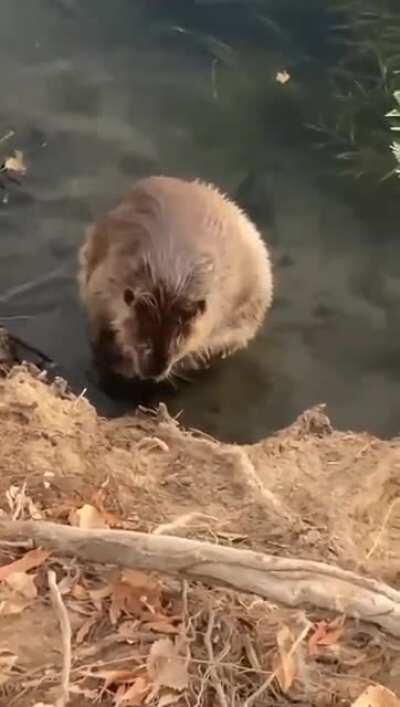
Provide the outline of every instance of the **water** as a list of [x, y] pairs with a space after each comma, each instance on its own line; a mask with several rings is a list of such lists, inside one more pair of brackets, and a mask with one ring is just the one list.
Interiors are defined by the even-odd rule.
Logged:
[[[2, 105], [0, 113], [0, 137], [12, 128], [15, 137], [0, 145], [2, 159], [15, 148], [25, 151], [29, 172], [21, 188], [11, 186], [0, 208], [0, 313], [12, 331], [53, 357], [78, 392], [84, 388], [103, 413], [112, 415], [131, 408], [127, 401], [110, 400], [93, 386], [84, 320], [77, 300], [74, 276], [76, 252], [87, 223], [108, 209], [136, 177], [160, 172], [215, 181], [233, 195], [239, 194], [266, 230], [276, 271], [276, 302], [264, 331], [248, 349], [166, 398], [172, 413], [182, 410], [182, 421], [227, 440], [252, 441], [289, 423], [306, 407], [325, 401], [334, 424], [342, 428], [363, 429], [385, 436], [399, 433], [400, 342], [399, 338], [400, 268], [400, 238], [393, 218], [370, 220], [321, 177], [319, 164], [309, 158], [306, 146], [285, 144], [278, 125], [260, 143], [256, 133], [253, 143], [246, 106], [239, 106], [228, 122], [216, 104], [220, 101], [206, 54], [185, 42], [167, 40], [151, 30], [158, 13], [130, 0], [77, 3], [73, 0], [44, 0], [27, 3], [3, 0], [0, 9], [0, 55], [2, 70]], [[249, 177], [249, 165], [254, 154], [258, 157], [254, 175]]]

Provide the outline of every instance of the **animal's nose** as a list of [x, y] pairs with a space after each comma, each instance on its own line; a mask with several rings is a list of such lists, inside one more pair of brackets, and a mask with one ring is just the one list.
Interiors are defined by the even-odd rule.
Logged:
[[151, 353], [153, 354], [148, 354], [142, 357], [141, 367], [142, 371], [142, 378], [148, 378], [153, 379], [162, 377], [162, 375], [167, 369], [167, 362], [166, 357], [161, 355], [157, 355], [157, 353]]

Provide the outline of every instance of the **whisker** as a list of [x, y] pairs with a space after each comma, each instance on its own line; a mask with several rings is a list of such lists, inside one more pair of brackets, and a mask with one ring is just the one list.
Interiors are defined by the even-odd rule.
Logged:
[[186, 383], [191, 383], [192, 379], [185, 373], [184, 373], [177, 368], [172, 371], [172, 374], [177, 381], [182, 381]]

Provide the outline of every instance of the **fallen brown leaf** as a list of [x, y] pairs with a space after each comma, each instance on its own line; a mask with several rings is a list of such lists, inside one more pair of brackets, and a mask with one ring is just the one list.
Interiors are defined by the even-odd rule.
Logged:
[[281, 689], [285, 693], [287, 693], [292, 685], [297, 674], [298, 660], [295, 651], [291, 652], [293, 645], [295, 642], [295, 637], [288, 626], [284, 625], [279, 631], [277, 635], [277, 641], [279, 653], [279, 662], [276, 675], [277, 680]]
[[121, 623], [118, 628], [118, 634], [128, 643], [132, 644], [138, 642], [138, 627], [140, 623], [138, 620], [128, 620]]
[[89, 597], [97, 610], [100, 611], [102, 610], [102, 604], [103, 600], [111, 596], [112, 592], [112, 585], [106, 585], [96, 589], [88, 590]]
[[76, 643], [81, 644], [85, 639], [89, 633], [91, 629], [97, 622], [99, 617], [97, 613], [90, 617], [81, 625], [76, 634]]
[[144, 628], [152, 631], [156, 633], [172, 635], [179, 635], [180, 631], [179, 627], [174, 625], [168, 620], [158, 620], [160, 621], [148, 622], [144, 623]]
[[114, 626], [117, 622], [122, 613], [139, 617], [143, 610], [143, 605], [139, 597], [126, 582], [115, 582], [112, 588], [110, 612], [110, 621]]
[[22, 612], [32, 604], [32, 601], [16, 595], [14, 594], [2, 601], [0, 601], [0, 616], [8, 616], [21, 614]]
[[96, 703], [98, 699], [98, 691], [93, 689], [84, 688], [77, 684], [71, 684], [69, 688], [70, 693], [84, 697], [92, 704]]
[[149, 683], [142, 677], [138, 677], [131, 686], [126, 689], [121, 687], [117, 692], [114, 704], [117, 707], [123, 705], [126, 707], [136, 707], [144, 704], [145, 697], [149, 691], [150, 687]]
[[132, 587], [140, 589], [150, 596], [154, 595], [155, 598], [159, 598], [161, 590], [160, 583], [154, 578], [145, 573], [138, 570], [126, 569], [122, 572], [121, 577], [122, 581], [129, 583]]
[[4, 685], [10, 680], [12, 676], [11, 672], [17, 661], [17, 656], [10, 652], [6, 651], [0, 655], [0, 688]]
[[97, 678], [104, 680], [103, 690], [105, 690], [112, 685], [119, 685], [132, 682], [137, 677], [129, 670], [119, 670], [103, 670], [97, 671], [91, 676]]
[[154, 580], [144, 573], [133, 570], [124, 570], [121, 575], [121, 579], [113, 583], [112, 590], [110, 613], [110, 619], [114, 626], [123, 612], [141, 618], [147, 609], [154, 616], [161, 607], [161, 587], [158, 581]]
[[379, 685], [369, 685], [364, 691], [353, 703], [351, 707], [400, 707], [400, 700], [395, 694], [384, 687]]
[[32, 599], [36, 598], [37, 594], [37, 588], [34, 580], [35, 577], [24, 572], [17, 572], [12, 573], [5, 578], [5, 583], [12, 589], [17, 593], [27, 599]]
[[17, 572], [26, 572], [42, 565], [47, 560], [50, 555], [50, 552], [37, 548], [27, 552], [23, 557], [7, 565], [0, 566], [0, 581], [4, 581], [10, 574]]
[[156, 692], [162, 686], [179, 691], [185, 690], [189, 683], [189, 678], [187, 660], [179, 654], [177, 646], [168, 638], [163, 638], [152, 644], [147, 661], [147, 669], [149, 676], [153, 682]]
[[177, 693], [167, 692], [160, 696], [159, 697], [157, 707], [168, 707], [169, 705], [176, 704], [180, 699], [181, 698], [181, 694]]
[[71, 593], [72, 597], [80, 601], [86, 601], [89, 597], [89, 593], [87, 589], [78, 583], [79, 584], [74, 584], [71, 590]]
[[45, 514], [47, 518], [58, 519], [64, 519], [68, 518], [71, 512], [71, 508], [74, 508], [74, 500], [70, 499], [68, 503], [67, 502], [60, 504], [54, 506], [46, 509]]
[[89, 504], [85, 504], [80, 508], [76, 510], [76, 515], [78, 520], [77, 525], [82, 529], [102, 529], [109, 527], [104, 518], [102, 514], [93, 506]]
[[324, 620], [317, 623], [314, 633], [310, 637], [308, 643], [308, 651], [309, 655], [315, 655], [318, 651], [318, 646], [329, 646], [337, 643], [343, 633], [345, 620], [343, 616], [340, 616], [330, 622], [324, 621]]

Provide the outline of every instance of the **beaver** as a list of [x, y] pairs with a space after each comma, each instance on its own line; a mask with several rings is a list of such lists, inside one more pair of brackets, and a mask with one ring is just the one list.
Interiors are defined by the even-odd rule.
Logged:
[[268, 251], [256, 227], [239, 207], [212, 184], [163, 176], [152, 176], [137, 181], [121, 202], [97, 223], [89, 227], [79, 253], [78, 279], [81, 299], [87, 311], [90, 341], [97, 366], [128, 379], [161, 381], [179, 373], [207, 366], [216, 358], [225, 357], [246, 346], [259, 330], [272, 303], [273, 291], [272, 270]]

